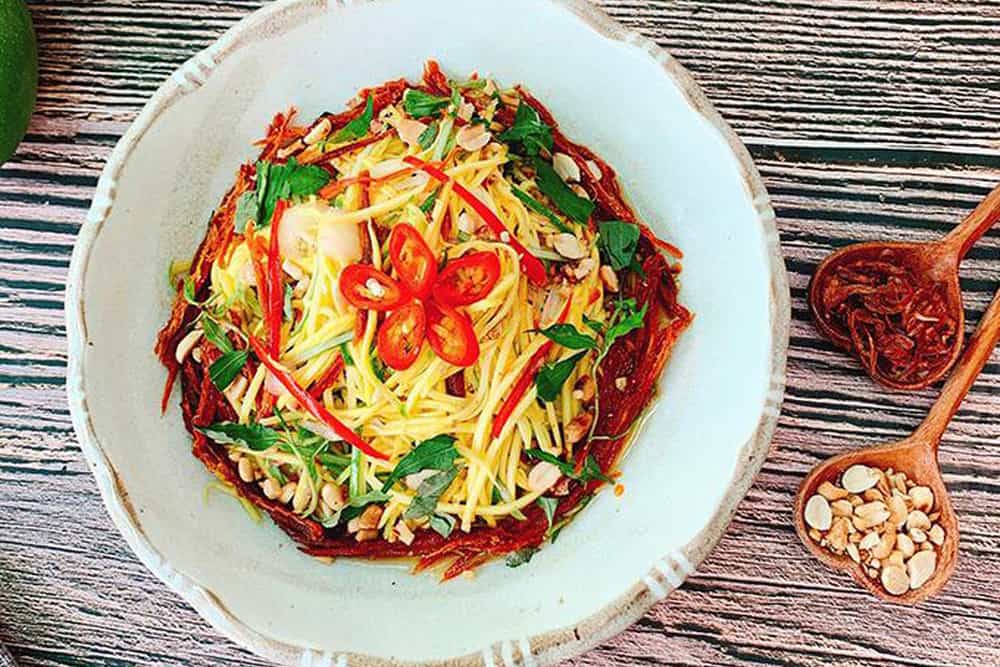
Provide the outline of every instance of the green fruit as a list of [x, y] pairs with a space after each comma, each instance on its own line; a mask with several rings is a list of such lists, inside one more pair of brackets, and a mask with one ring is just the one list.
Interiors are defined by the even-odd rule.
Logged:
[[26, 132], [31, 114], [34, 108], [38, 78], [37, 47], [30, 15], [22, 0], [0, 0], [0, 166], [9, 159]]

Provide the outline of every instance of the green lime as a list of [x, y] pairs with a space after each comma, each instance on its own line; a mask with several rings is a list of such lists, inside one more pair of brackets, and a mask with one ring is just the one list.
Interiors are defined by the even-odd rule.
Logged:
[[35, 102], [38, 74], [36, 41], [30, 15], [23, 0], [0, 0], [0, 166], [10, 157], [25, 134]]

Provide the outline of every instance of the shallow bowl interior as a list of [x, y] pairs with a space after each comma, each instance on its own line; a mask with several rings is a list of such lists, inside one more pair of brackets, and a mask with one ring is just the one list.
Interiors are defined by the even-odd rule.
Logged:
[[[290, 661], [299, 657], [352, 655], [352, 665], [387, 660], [526, 661], [529, 650], [541, 663], [564, 657], [612, 634], [674, 588], [713, 546], [764, 457], [782, 394], [789, 300], [770, 205], [746, 152], [679, 66], [662, 52], [576, 0], [506, 0], [503, 11], [487, 0], [389, 0], [367, 4], [296, 0], [270, 5], [179, 70], [156, 95], [110, 159], [74, 257], [69, 303], [71, 401], [78, 433], [115, 522], [144, 562], [228, 635], [264, 655]], [[270, 522], [254, 525], [230, 499], [203, 494], [211, 477], [192, 456], [175, 399], [164, 417], [157, 410], [165, 373], [151, 353], [156, 331], [166, 319], [172, 297], [164, 277], [169, 260], [190, 257], [212, 212], [273, 113], [294, 104], [307, 119], [327, 109], [338, 110], [359, 88], [403, 75], [416, 79], [429, 56], [457, 77], [476, 69], [505, 82], [523, 82], [550, 107], [569, 135], [593, 148], [615, 167], [640, 214], [663, 237], [685, 250], [682, 299], [697, 315], [663, 377], [661, 399], [623, 465], [624, 496], [604, 493], [550, 546], [519, 570], [492, 563], [469, 579], [442, 585], [430, 576], [411, 576], [400, 566], [343, 561], [327, 566], [303, 556]]]

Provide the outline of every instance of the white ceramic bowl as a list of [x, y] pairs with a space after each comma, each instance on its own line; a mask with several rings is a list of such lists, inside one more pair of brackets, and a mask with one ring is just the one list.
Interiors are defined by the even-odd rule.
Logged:
[[[286, 663], [367, 665], [401, 661], [478, 665], [547, 664], [578, 653], [619, 632], [682, 583], [713, 547], [766, 456], [782, 396], [789, 313], [788, 290], [770, 203], [745, 149], [676, 61], [649, 41], [625, 30], [582, 0], [505, 0], [502, 12], [492, 0], [384, 0], [371, 3], [293, 0], [273, 4], [247, 18], [178, 70], [155, 94], [115, 150], [104, 171], [74, 253], [67, 304], [70, 360], [68, 384], [74, 424], [112, 518], [138, 557], [224, 634], [261, 655]], [[202, 501], [209, 475], [192, 456], [175, 399], [165, 417], [157, 410], [164, 372], [150, 351], [171, 302], [164, 276], [169, 259], [190, 256], [204, 232], [207, 220], [273, 113], [294, 103], [307, 119], [326, 109], [338, 110], [359, 88], [403, 75], [416, 79], [428, 56], [457, 76], [477, 69], [506, 82], [523, 82], [550, 107], [569, 135], [593, 148], [617, 169], [640, 214], [660, 234], [686, 251], [681, 299], [697, 314], [662, 379], [662, 399], [623, 465], [625, 495], [601, 494], [560, 538], [516, 571], [494, 562], [472, 579], [441, 585], [432, 576], [411, 576], [404, 568], [345, 560], [328, 567], [301, 554], [274, 525], [250, 523], [238, 505], [220, 496]]]

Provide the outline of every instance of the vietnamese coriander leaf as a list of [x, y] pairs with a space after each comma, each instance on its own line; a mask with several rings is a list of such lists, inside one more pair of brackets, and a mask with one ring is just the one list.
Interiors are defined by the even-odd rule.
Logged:
[[337, 143], [363, 138], [368, 134], [374, 114], [374, 99], [372, 95], [369, 95], [363, 113], [359, 116], [350, 122], [334, 135], [331, 141]]
[[435, 512], [439, 498], [450, 486], [458, 474], [458, 467], [451, 467], [450, 469], [437, 473], [422, 482], [418, 488], [416, 495], [403, 515], [404, 519], [411, 520], [417, 520], [431, 515]]
[[592, 455], [588, 456], [578, 474], [576, 470], [575, 464], [543, 450], [536, 448], [524, 451], [527, 457], [553, 464], [567, 477], [582, 482], [588, 482], [594, 480], [600, 480], [610, 483], [614, 481], [604, 474], [599, 465]]
[[505, 563], [507, 567], [514, 568], [527, 564], [539, 550], [537, 547], [525, 547], [514, 552], [507, 556]]
[[383, 492], [388, 491], [395, 482], [409, 475], [426, 470], [438, 470], [443, 471], [452, 468], [458, 455], [455, 445], [456, 440], [452, 435], [441, 434], [420, 443], [411, 451], [401, 459], [386, 480], [382, 487]]
[[245, 233], [247, 222], [254, 221], [255, 225], [258, 218], [259, 206], [259, 197], [257, 192], [253, 191], [247, 191], [240, 196], [237, 201], [234, 219], [235, 232], [239, 234]]
[[224, 390], [230, 385], [246, 364], [248, 356], [247, 350], [232, 350], [225, 353], [210, 366], [209, 371], [209, 375], [212, 382], [220, 391]]
[[539, 190], [551, 200], [557, 208], [570, 218], [580, 224], [586, 224], [595, 209], [595, 204], [590, 200], [580, 196], [573, 192], [555, 171], [552, 165], [539, 157], [534, 157], [533, 162], [536, 172], [536, 182]]
[[203, 317], [201, 324], [205, 338], [210, 342], [221, 352], [225, 354], [233, 351], [233, 347], [231, 342], [222, 329], [215, 321], [207, 317]]
[[578, 331], [574, 325], [566, 323], [561, 323], [552, 325], [546, 329], [539, 331], [543, 336], [564, 347], [575, 350], [597, 349], [597, 340]]
[[204, 427], [197, 427], [199, 431], [219, 444], [234, 444], [246, 447], [255, 451], [264, 451], [275, 445], [279, 439], [279, 433], [275, 430], [257, 423], [241, 424], [229, 422], [220, 422]]
[[566, 233], [572, 233], [572, 229], [567, 225], [549, 208], [529, 195], [519, 188], [515, 186], [511, 186], [511, 190], [516, 197], [530, 209], [545, 217], [560, 231]]
[[410, 116], [414, 118], [422, 118], [436, 115], [450, 104], [451, 100], [447, 97], [441, 97], [433, 95], [417, 89], [409, 89], [404, 93], [403, 102], [404, 111]]
[[540, 369], [535, 378], [538, 397], [545, 401], [550, 402], [555, 400], [564, 384], [573, 371], [578, 361], [588, 353], [584, 350], [568, 358], [553, 364], [547, 364]]
[[605, 335], [604, 346], [604, 354], [620, 338], [637, 329], [642, 328], [648, 308], [648, 303], [637, 311], [634, 299], [627, 299], [616, 302], [615, 307], [615, 312], [612, 318], [612, 322]]
[[521, 144], [526, 155], [533, 156], [538, 154], [541, 148], [551, 151], [553, 146], [552, 128], [541, 119], [537, 111], [528, 104], [522, 101], [519, 105], [513, 123], [510, 128], [500, 135], [499, 140], [506, 142], [516, 142]]
[[640, 233], [639, 227], [635, 224], [619, 221], [608, 221], [599, 224], [598, 247], [610, 266], [616, 271], [632, 266], [635, 260], [635, 256]]
[[550, 531], [553, 526], [554, 515], [559, 502], [556, 498], [543, 497], [537, 498], [536, 502], [542, 509], [547, 519]]
[[453, 516], [445, 514], [432, 514], [429, 519], [430, 527], [443, 537], [448, 538], [456, 527], [457, 521]]

